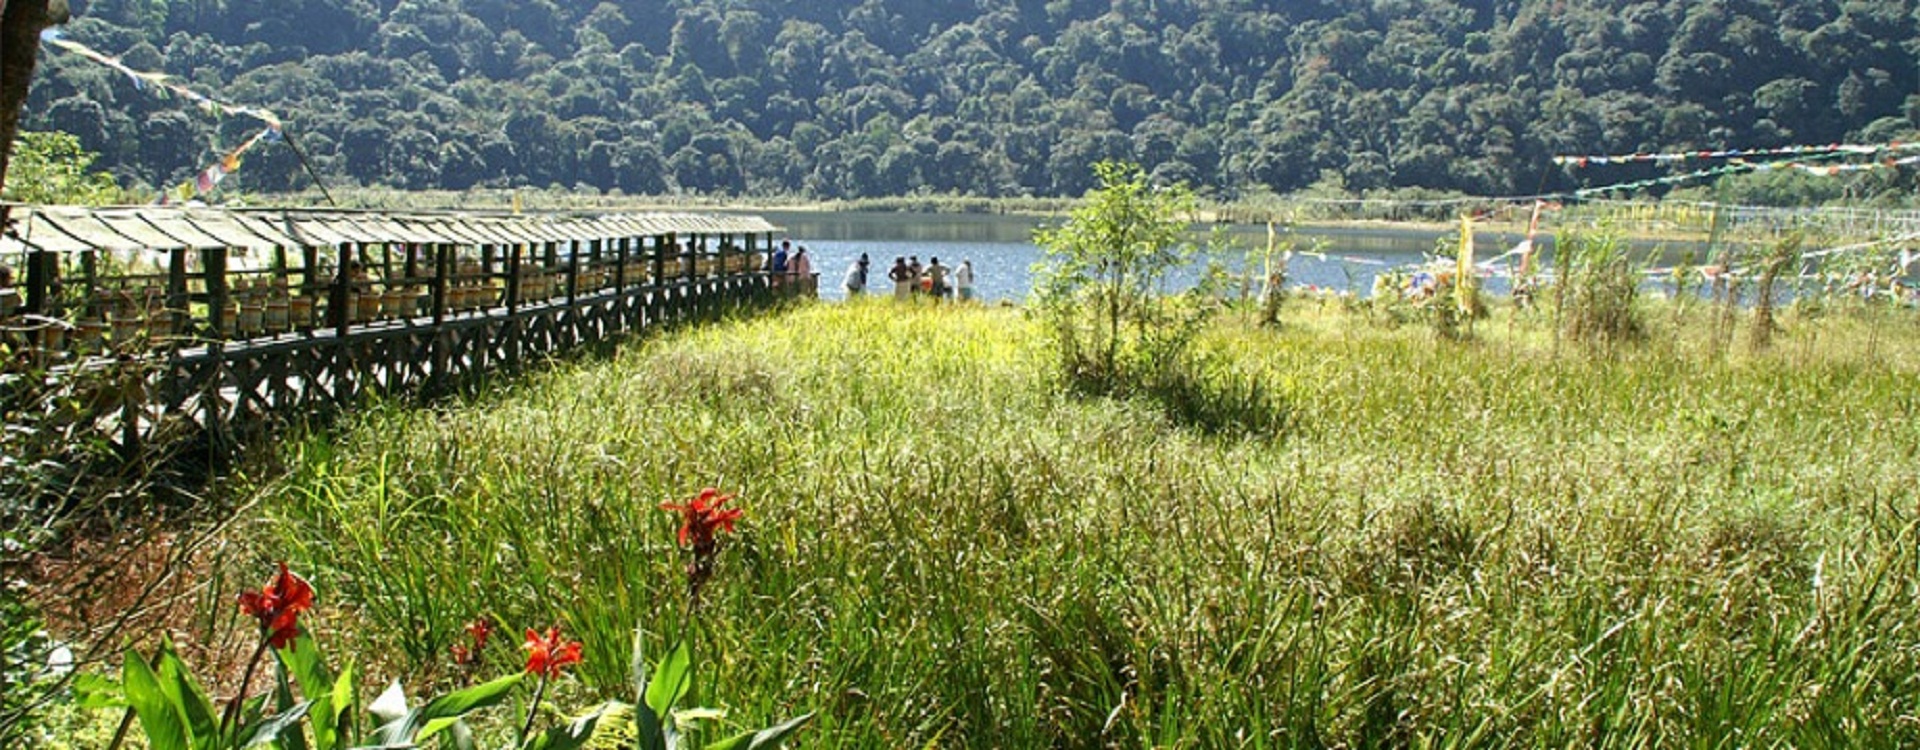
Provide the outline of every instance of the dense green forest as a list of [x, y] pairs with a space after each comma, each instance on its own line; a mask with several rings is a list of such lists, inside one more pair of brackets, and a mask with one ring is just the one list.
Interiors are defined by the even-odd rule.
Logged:
[[[984, 196], [1079, 195], [1092, 184], [1091, 162], [1120, 157], [1221, 198], [1312, 187], [1356, 192], [1409, 186], [1505, 196], [1659, 175], [1671, 167], [1643, 165], [1594, 176], [1553, 166], [1553, 154], [1896, 140], [1920, 123], [1920, 2], [1912, 0], [983, 0], [932, 3], [885, 0], [593, 2], [574, 0], [76, 0], [66, 35], [144, 70], [163, 71], [224, 100], [274, 109], [328, 181], [412, 189], [529, 186], [668, 193], [855, 198], [932, 192]], [[71, 131], [127, 186], [166, 185], [184, 179], [260, 127], [245, 118], [216, 119], [105, 67], [49, 49], [35, 83], [24, 127]], [[252, 192], [297, 189], [309, 184], [291, 148], [275, 144], [253, 150], [232, 183]], [[1867, 194], [1910, 190], [1914, 178], [1887, 169], [1862, 177]]]

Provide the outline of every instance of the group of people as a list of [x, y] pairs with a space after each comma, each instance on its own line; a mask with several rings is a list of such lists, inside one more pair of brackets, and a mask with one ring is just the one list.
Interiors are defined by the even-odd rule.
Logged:
[[[924, 267], [916, 256], [899, 256], [887, 273], [887, 278], [893, 285], [894, 298], [899, 301], [906, 301], [922, 294], [936, 300], [952, 300], [969, 301], [975, 298], [974, 283], [974, 271], [970, 260], [965, 260], [957, 267], [947, 267], [935, 256]], [[844, 286], [850, 298], [863, 295], [869, 283], [870, 261], [868, 254], [862, 253], [849, 267], [844, 278]]]

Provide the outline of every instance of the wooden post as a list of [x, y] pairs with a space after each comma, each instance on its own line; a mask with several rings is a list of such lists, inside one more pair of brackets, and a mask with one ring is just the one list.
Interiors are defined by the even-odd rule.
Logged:
[[626, 287], [626, 269], [629, 262], [631, 238], [623, 237], [617, 240], [616, 251], [616, 265], [614, 271], [614, 287], [617, 292], [624, 292]]
[[227, 264], [227, 249], [223, 247], [200, 248], [204, 275], [204, 282], [207, 292], [209, 325], [211, 329], [209, 338], [216, 341], [225, 340], [229, 323], [225, 318], [225, 304], [229, 296], [226, 276]]
[[698, 244], [701, 239], [701, 235], [695, 234], [690, 237], [682, 253], [685, 263], [685, 277], [689, 282], [698, 279], [698, 259], [697, 250]]
[[404, 277], [407, 283], [412, 283], [418, 278], [418, 255], [421, 245], [413, 243], [403, 243], [404, 253]]
[[435, 253], [434, 275], [431, 280], [430, 290], [433, 321], [436, 327], [444, 322], [447, 309], [446, 301], [450, 275], [453, 269], [454, 246], [450, 244], [434, 245]]
[[665, 280], [664, 275], [664, 262], [665, 256], [674, 243], [673, 234], [669, 233], [663, 236], [654, 236], [654, 251], [651, 259], [652, 263], [652, 277], [653, 286], [657, 287], [662, 286]]
[[190, 330], [190, 303], [188, 287], [188, 254], [186, 248], [173, 248], [169, 254], [167, 307], [169, 316], [173, 322], [173, 330], [179, 335], [187, 335]]
[[[301, 292], [309, 296], [317, 296], [321, 285], [319, 274], [319, 248], [315, 246], [304, 246], [302, 250], [304, 267], [302, 272]], [[313, 324], [310, 319], [307, 324]]]
[[[604, 240], [596, 238], [589, 241], [589, 252], [590, 264], [589, 268], [596, 271], [603, 269], [605, 265], [603, 256], [604, 248]], [[596, 284], [597, 289], [601, 284]]]
[[579, 289], [579, 278], [580, 256], [578, 244], [570, 241], [566, 273], [566, 299], [569, 306], [573, 305], [576, 301]]
[[505, 299], [508, 312], [512, 313], [517, 311], [520, 301], [521, 275], [521, 243], [512, 243], [507, 246]]
[[58, 257], [51, 252], [43, 250], [31, 250], [27, 255], [26, 260], [25, 277], [26, 293], [22, 310], [24, 314], [45, 315], [50, 314], [54, 295], [53, 285], [57, 277], [58, 269]]
[[94, 299], [99, 286], [98, 252], [94, 250], [86, 250], [81, 253], [81, 264], [83, 280], [84, 299], [89, 300]]
[[352, 243], [344, 242], [338, 246], [339, 258], [329, 300], [329, 315], [330, 321], [343, 341], [348, 332], [355, 302], [351, 283], [351, 266], [354, 255]]

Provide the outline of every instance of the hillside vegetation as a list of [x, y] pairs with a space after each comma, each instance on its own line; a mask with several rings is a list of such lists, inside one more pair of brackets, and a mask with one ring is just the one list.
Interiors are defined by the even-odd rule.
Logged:
[[[827, 747], [1721, 746], [1907, 746], [1916, 742], [1918, 556], [1914, 539], [1920, 343], [1908, 314], [1860, 308], [1789, 320], [1770, 354], [1710, 356], [1698, 318], [1680, 327], [1663, 307], [1647, 344], [1603, 350], [1553, 343], [1543, 315], [1499, 310], [1464, 342], [1439, 341], [1426, 326], [1384, 327], [1336, 304], [1295, 303], [1276, 330], [1223, 319], [1199, 342], [1239, 375], [1196, 383], [1258, 383], [1281, 418], [1251, 435], [1201, 429], [1150, 401], [1068, 396], [1055, 380], [1042, 325], [1008, 309], [913, 308], [880, 302], [817, 306], [633, 344], [609, 361], [576, 363], [459, 407], [376, 410], [339, 438], [295, 445], [291, 475], [265, 490], [251, 546], [312, 572], [340, 652], [386, 656], [366, 671], [451, 679], [448, 652], [467, 620], [485, 614], [511, 626], [558, 622], [587, 643], [573, 697], [623, 697], [630, 629], [639, 622], [652, 649], [687, 627], [673, 518], [655, 507], [710, 485], [737, 492], [745, 515], [706, 591], [699, 701], [728, 709], [727, 726], [818, 710], [804, 743]], [[487, 658], [509, 669], [523, 656], [504, 647]]]
[[[1370, 2], [1211, 0], [987, 0], [960, 4], [861, 0], [616, 3], [562, 0], [74, 0], [69, 37], [231, 101], [276, 109], [328, 181], [409, 189], [550, 186], [641, 194], [783, 195], [833, 199], [935, 193], [987, 196], [1078, 196], [1094, 183], [1085, 165], [1108, 158], [1139, 162], [1160, 181], [1186, 180], [1208, 194], [1421, 187], [1501, 196], [1643, 178], [1664, 170], [1649, 164], [1595, 175], [1565, 173], [1549, 161], [1555, 153], [1626, 152], [1894, 139], [1914, 132], [1920, 107], [1920, 29], [1913, 0], [1374, 0]], [[26, 127], [70, 131], [127, 185], [176, 185], [259, 127], [246, 119], [215, 121], [101, 66], [50, 50], [31, 98]], [[229, 188], [278, 192], [310, 186], [291, 149], [273, 143], [251, 154]], [[1910, 194], [1913, 180], [1891, 169], [1845, 179], [1801, 178], [1785, 194], [1793, 200]]]

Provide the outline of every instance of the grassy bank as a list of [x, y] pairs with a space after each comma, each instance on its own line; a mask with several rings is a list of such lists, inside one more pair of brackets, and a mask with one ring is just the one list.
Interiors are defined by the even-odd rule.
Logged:
[[[1702, 343], [1665, 332], [1644, 348], [1601, 354], [1553, 343], [1538, 319], [1483, 321], [1468, 343], [1443, 343], [1419, 325], [1385, 329], [1335, 307], [1295, 306], [1277, 331], [1223, 324], [1205, 341], [1287, 412], [1281, 434], [1220, 437], [1182, 427], [1152, 403], [1073, 398], [1055, 388], [1038, 327], [1010, 309], [902, 309], [883, 303], [817, 306], [630, 346], [611, 361], [570, 365], [465, 405], [434, 410], [376, 409], [340, 436], [290, 446], [291, 475], [264, 490], [255, 547], [314, 574], [332, 634], [380, 668], [448, 680], [447, 653], [468, 618], [490, 614], [511, 628], [559, 622], [587, 643], [575, 697], [622, 695], [630, 628], [641, 623], [655, 648], [687, 627], [674, 519], [655, 508], [711, 484], [736, 493], [748, 516], [723, 551], [700, 630], [701, 700], [746, 725], [817, 709], [801, 744], [824, 747], [1280, 747], [1304, 745], [1910, 745], [1920, 741], [1920, 624], [1912, 617], [1920, 589], [1916, 321], [1841, 315], [1793, 326], [1772, 354], [1711, 359]], [[521, 655], [504, 646], [489, 658], [511, 670]]]

